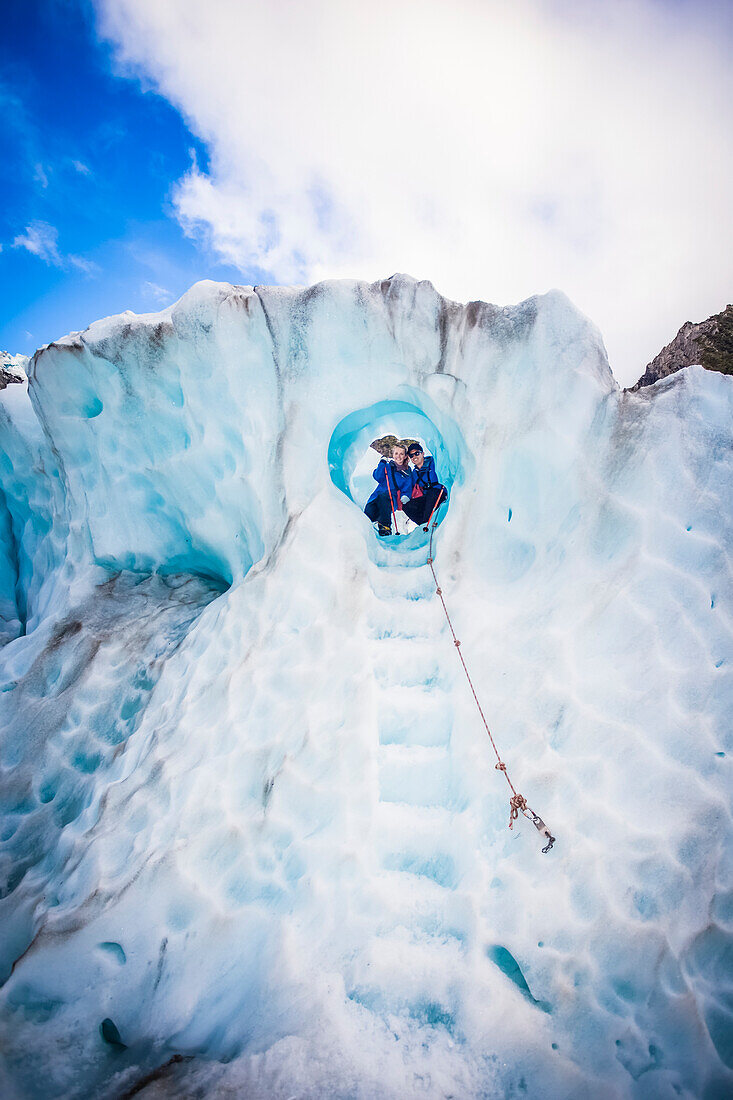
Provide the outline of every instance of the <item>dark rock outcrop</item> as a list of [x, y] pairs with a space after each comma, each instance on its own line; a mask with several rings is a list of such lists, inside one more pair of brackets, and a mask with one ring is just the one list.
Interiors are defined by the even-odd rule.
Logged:
[[682, 326], [676, 336], [647, 366], [645, 372], [632, 388], [632, 392], [649, 385], [685, 367], [695, 364], [701, 364], [708, 369], [733, 374], [733, 305], [728, 305], [724, 311], [699, 323], [687, 322]]

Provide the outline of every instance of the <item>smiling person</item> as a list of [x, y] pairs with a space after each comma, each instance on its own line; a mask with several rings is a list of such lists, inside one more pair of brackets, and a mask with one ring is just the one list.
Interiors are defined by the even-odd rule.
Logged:
[[392, 532], [392, 515], [394, 510], [395, 515], [403, 509], [404, 504], [409, 503], [414, 485], [415, 474], [409, 463], [405, 445], [398, 443], [393, 446], [391, 459], [382, 458], [373, 473], [374, 478], [378, 483], [363, 511], [373, 523], [377, 523], [379, 537], [388, 537]]
[[425, 454], [419, 443], [410, 443], [408, 450], [408, 456], [413, 465], [413, 486], [411, 499], [404, 506], [405, 514], [416, 524], [423, 525], [427, 523], [431, 516], [438, 500], [447, 499], [447, 490], [438, 480], [433, 457]]

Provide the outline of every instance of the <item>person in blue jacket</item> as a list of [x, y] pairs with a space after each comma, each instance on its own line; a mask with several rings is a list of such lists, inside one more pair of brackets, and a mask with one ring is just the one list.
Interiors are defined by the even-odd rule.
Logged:
[[429, 521], [438, 500], [445, 501], [447, 497], [447, 490], [438, 480], [433, 456], [424, 454], [422, 447], [417, 443], [411, 443], [408, 449], [408, 456], [414, 467], [412, 498], [404, 506], [404, 510], [409, 519], [419, 525], [424, 525]]
[[396, 443], [392, 449], [392, 457], [389, 461], [383, 457], [372, 474], [378, 484], [364, 508], [364, 512], [372, 522], [377, 524], [379, 537], [386, 537], [392, 533], [392, 510], [400, 511], [406, 502], [410, 501], [414, 483], [415, 473], [410, 467], [405, 446]]

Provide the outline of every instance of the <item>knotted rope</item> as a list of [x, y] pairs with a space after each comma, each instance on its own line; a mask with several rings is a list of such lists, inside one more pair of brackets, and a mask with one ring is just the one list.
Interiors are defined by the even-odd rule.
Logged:
[[461, 649], [461, 644], [456, 635], [444, 597], [442, 589], [439, 584], [434, 566], [433, 547], [433, 534], [437, 525], [437, 510], [441, 500], [440, 495], [431, 516], [436, 516], [430, 528], [429, 555], [427, 559], [435, 584], [435, 591], [440, 600], [453, 640], [454, 645], [465, 674], [484, 727], [497, 758], [495, 768], [503, 773], [511, 790], [509, 828], [511, 829], [520, 812], [532, 822], [541, 834], [549, 841], [542, 851], [547, 854], [553, 846], [555, 839], [543, 821], [528, 805], [525, 797], [517, 792], [508, 773], [506, 765], [502, 760], [485, 716]]

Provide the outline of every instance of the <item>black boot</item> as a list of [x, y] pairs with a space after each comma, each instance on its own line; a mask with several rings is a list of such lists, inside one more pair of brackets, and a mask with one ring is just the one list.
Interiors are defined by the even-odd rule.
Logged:
[[391, 535], [391, 526], [387, 526], [382, 524], [378, 524], [378, 533], [379, 537], [387, 537]]

